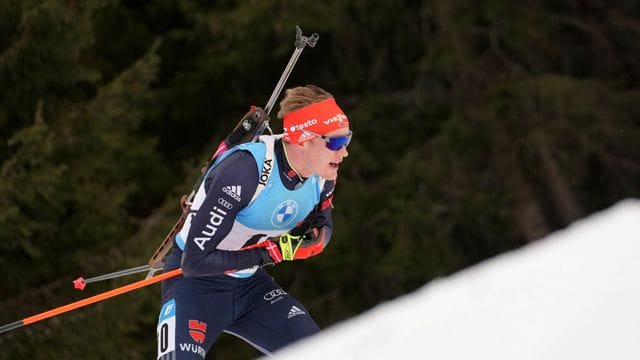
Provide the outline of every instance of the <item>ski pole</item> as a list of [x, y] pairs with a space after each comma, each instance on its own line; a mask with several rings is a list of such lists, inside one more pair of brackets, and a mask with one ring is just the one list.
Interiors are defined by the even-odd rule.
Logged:
[[94, 277], [86, 279], [80, 277], [73, 281], [74, 287], [80, 290], [84, 290], [87, 284], [100, 281], [116, 278], [147, 271], [150, 270], [150, 265], [145, 265], [127, 269], [118, 271]]
[[43, 320], [95, 303], [150, 285], [182, 274], [182, 269], [179, 268], [151, 278], [138, 281], [88, 298], [81, 300], [40, 313], [6, 325], [0, 326], [0, 333], [6, 332], [24, 326], [30, 325], [36, 322]]

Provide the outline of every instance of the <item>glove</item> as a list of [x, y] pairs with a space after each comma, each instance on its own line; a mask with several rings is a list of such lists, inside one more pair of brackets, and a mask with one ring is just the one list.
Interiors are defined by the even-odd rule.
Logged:
[[309, 217], [300, 223], [293, 229], [288, 234], [301, 237], [306, 235], [310, 239], [312, 236], [314, 231], [318, 232], [317, 231], [327, 224], [326, 218], [319, 213], [315, 213], [315, 215]]
[[259, 247], [265, 249], [261, 252], [262, 260], [262, 266], [270, 265], [274, 265], [286, 260], [287, 261], [297, 260], [296, 253], [302, 242], [302, 236], [293, 236], [285, 233], [278, 238], [274, 238], [275, 241], [271, 240], [267, 240], [258, 244], [251, 246], [252, 247]]
[[248, 247], [243, 248], [243, 250], [254, 248], [263, 248], [264, 250], [259, 252], [261, 256], [262, 260], [261, 267], [270, 265], [274, 265], [283, 261], [282, 254], [277, 244], [270, 240], [265, 241]]
[[313, 213], [288, 233], [292, 236], [296, 236], [299, 241], [297, 244], [294, 256], [296, 260], [306, 259], [321, 253], [327, 244], [331, 233], [331, 228], [327, 225], [329, 224], [324, 216], [320, 213]]
[[282, 255], [282, 259], [290, 261], [298, 259], [296, 256], [296, 253], [303, 241], [303, 236], [295, 236], [288, 234], [282, 234], [279, 239], [279, 248]]

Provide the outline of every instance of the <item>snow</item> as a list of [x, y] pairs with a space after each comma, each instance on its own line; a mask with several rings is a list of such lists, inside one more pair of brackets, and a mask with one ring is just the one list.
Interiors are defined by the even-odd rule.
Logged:
[[640, 235], [640, 201], [628, 199], [611, 208], [582, 220], [535, 243], [501, 255], [442, 279], [435, 280], [415, 292], [378, 306], [359, 316], [324, 330], [317, 335], [282, 350], [274, 356], [278, 359], [488, 359], [494, 360], [561, 359], [597, 359], [640, 360]]

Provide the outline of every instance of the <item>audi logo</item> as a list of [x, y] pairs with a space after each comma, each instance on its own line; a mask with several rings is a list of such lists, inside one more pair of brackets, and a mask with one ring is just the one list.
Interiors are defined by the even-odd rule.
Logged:
[[286, 293], [284, 290], [280, 289], [275, 289], [264, 295], [264, 299], [268, 301], [269, 301], [279, 296], [287, 294]]
[[219, 204], [224, 207], [228, 209], [230, 209], [234, 206], [231, 203], [226, 200], [222, 198], [219, 198], [218, 201]]

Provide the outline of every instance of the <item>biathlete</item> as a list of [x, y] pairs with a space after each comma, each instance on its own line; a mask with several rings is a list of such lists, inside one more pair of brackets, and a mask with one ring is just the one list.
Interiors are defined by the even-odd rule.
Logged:
[[319, 254], [329, 242], [332, 226], [331, 216], [332, 198], [340, 164], [348, 155], [347, 148], [352, 136], [347, 118], [330, 93], [316, 86], [308, 85], [287, 90], [281, 103], [278, 118], [283, 119], [284, 134], [260, 136], [260, 141], [237, 145], [219, 156], [205, 176], [191, 204], [191, 210], [181, 230], [175, 237], [172, 250], [165, 260], [165, 272], [181, 267], [184, 275], [164, 281], [162, 285], [162, 304], [157, 329], [158, 359], [202, 359], [222, 332], [237, 336], [267, 355], [287, 345], [317, 332], [319, 328], [304, 306], [280, 287], [263, 268], [283, 261], [304, 259]]

